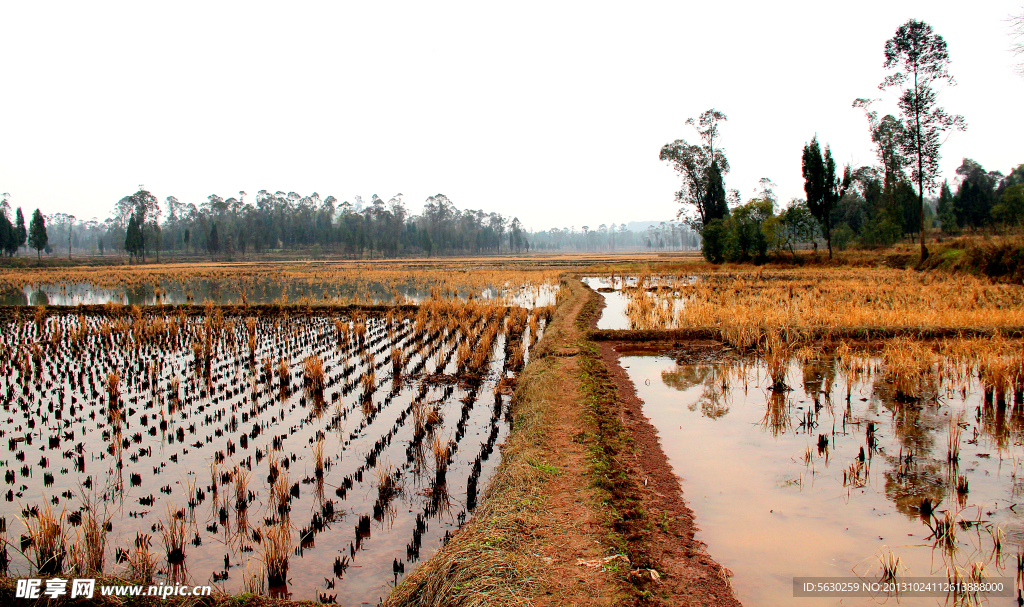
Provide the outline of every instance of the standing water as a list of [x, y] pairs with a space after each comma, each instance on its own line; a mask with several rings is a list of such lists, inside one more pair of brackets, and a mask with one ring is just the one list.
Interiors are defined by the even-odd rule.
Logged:
[[[840, 577], [855, 581], [877, 581], [886, 578], [886, 568], [899, 579], [925, 577], [937, 579], [1008, 578], [1011, 587], [1024, 537], [1024, 451], [1024, 415], [1020, 407], [989, 404], [971, 379], [961, 386], [936, 385], [930, 398], [902, 403], [879, 372], [879, 359], [865, 358], [862, 369], [845, 368], [830, 359], [791, 363], [785, 376], [786, 391], [774, 392], [765, 365], [747, 361], [678, 363], [669, 356], [623, 354], [621, 358], [682, 487], [710, 553], [733, 573], [732, 584], [738, 599], [748, 607], [796, 604], [809, 606], [895, 604], [896, 597], [794, 598], [793, 577]], [[899, 597], [899, 605], [953, 605], [958, 597], [944, 595], [930, 598]], [[990, 598], [988, 604], [1016, 605], [1015, 598]]]

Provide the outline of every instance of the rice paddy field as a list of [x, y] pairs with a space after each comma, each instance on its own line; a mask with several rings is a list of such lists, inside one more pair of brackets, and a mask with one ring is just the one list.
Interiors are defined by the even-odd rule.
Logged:
[[459, 263], [441, 263], [424, 267], [417, 264], [386, 263], [369, 265], [314, 263], [270, 264], [181, 264], [176, 265], [57, 268], [34, 268], [0, 273], [0, 305], [65, 305], [114, 303], [128, 305], [213, 304], [217, 305], [278, 304], [414, 304], [428, 298], [471, 297], [501, 301], [511, 305], [548, 305], [553, 303], [559, 271], [528, 266], [496, 269], [483, 262], [464, 261]]
[[376, 603], [415, 566], [438, 549], [470, 518], [498, 458], [496, 448], [508, 433], [508, 404], [514, 381], [550, 316], [551, 307], [506, 306], [498, 301], [452, 297], [378, 311], [349, 308], [330, 315], [266, 311], [234, 316], [209, 303], [201, 313], [186, 315], [183, 308], [106, 305], [100, 313], [49, 313], [44, 307], [12, 309], [0, 328], [0, 388], [5, 489], [0, 505], [4, 572], [9, 575], [120, 572], [139, 580], [213, 584], [229, 593], [247, 592], [348, 603]]
[[759, 334], [772, 329], [784, 330], [798, 340], [798, 334], [813, 331], [884, 328], [888, 329], [971, 328], [1016, 329], [1024, 327], [1024, 289], [1020, 285], [1002, 284], [970, 275], [952, 275], [883, 268], [832, 268], [801, 270], [752, 270], [642, 274], [635, 276], [597, 276], [586, 278], [592, 288], [605, 291], [608, 319], [602, 328], [647, 330], [705, 328], [719, 328], [730, 343], [740, 346], [753, 346]]
[[[598, 329], [625, 329], [607, 339], [641, 330], [646, 339], [662, 330], [676, 343], [652, 348], [637, 339], [617, 344], [617, 351], [693, 510], [706, 548], [730, 573], [735, 596], [745, 605], [872, 605], [895, 601], [912, 605], [1016, 604], [1024, 558], [1024, 416], [1024, 288], [970, 277], [912, 273], [896, 270], [756, 270], [674, 275], [596, 276], [584, 279], [606, 299]], [[836, 577], [872, 581], [925, 577], [946, 580], [1003, 580], [1014, 587], [1013, 598], [979, 600], [979, 596], [793, 598], [793, 577]], [[688, 331], [718, 336], [696, 347], [678, 339]]]
[[[393, 265], [301, 263], [11, 270], [0, 274], [0, 393], [0, 456], [6, 476], [0, 508], [0, 566], [8, 576], [113, 575], [149, 581], [216, 585], [221, 591], [352, 604], [377, 604], [411, 574], [443, 575], [425, 563], [445, 546], [459, 548], [485, 493], [513, 430], [512, 402], [518, 381], [544, 333], [560, 338], [539, 363], [560, 390], [585, 394], [578, 369], [594, 369], [596, 342], [610, 342], [657, 436], [694, 518], [700, 550], [681, 549], [688, 559], [711, 557], [743, 605], [1007, 604], [1012, 598], [980, 600], [978, 596], [793, 598], [793, 577], [822, 576], [874, 581], [925, 577], [953, 581], [1008, 580], [1017, 595], [1024, 576], [1024, 288], [972, 276], [875, 268], [719, 268], [644, 260], [627, 270], [582, 276], [594, 295], [565, 276], [580, 261], [492, 264], [478, 260]], [[550, 452], [550, 463], [526, 462], [573, 495], [529, 495], [531, 512], [550, 502], [582, 504], [573, 474], [592, 487], [600, 481], [583, 461], [576, 470]], [[597, 530], [572, 527], [575, 544], [603, 551], [598, 561], [623, 558], [609, 504], [588, 502]], [[575, 305], [605, 303], [594, 329], [565, 341], [576, 321], [559, 297], [568, 284]], [[530, 579], [512, 579], [523, 602], [544, 589], [545, 567], [575, 556], [555, 554], [531, 565], [520, 555]], [[571, 441], [589, 450], [590, 428], [582, 415]], [[636, 600], [674, 602], [648, 585], [635, 588]], [[624, 585], [650, 574], [644, 565], [617, 578]], [[505, 541], [486, 529], [467, 541]], [[546, 524], [524, 534], [543, 545]]]

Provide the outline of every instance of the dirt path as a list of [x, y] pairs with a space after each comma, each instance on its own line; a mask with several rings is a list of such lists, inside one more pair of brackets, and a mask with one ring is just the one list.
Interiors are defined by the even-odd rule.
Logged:
[[601, 298], [577, 280], [563, 279], [557, 311], [518, 382], [512, 408], [513, 430], [502, 450], [502, 461], [473, 519], [437, 554], [417, 569], [390, 595], [384, 606], [411, 605], [631, 605], [739, 606], [729, 590], [727, 573], [707, 555], [693, 536], [695, 529], [692, 512], [685, 505], [679, 483], [662, 452], [655, 431], [642, 414], [641, 405], [610, 344], [587, 342], [586, 334], [598, 317]]
[[[551, 433], [546, 450], [561, 463], [563, 474], [546, 486], [550, 503], [543, 519], [550, 522], [536, 530], [546, 546], [556, 548], [556, 553], [539, 553], [553, 564], [548, 577], [558, 590], [550, 595], [536, 597], [538, 604], [601, 604], [617, 592], [595, 588], [602, 578], [584, 575], [576, 559], [590, 560], [617, 550], [608, 544], [624, 543], [633, 562], [617, 571], [616, 560], [602, 568], [620, 574], [607, 581], [619, 586], [618, 598], [631, 602], [636, 599], [668, 605], [706, 605], [739, 606], [729, 587], [729, 572], [712, 559], [694, 536], [696, 529], [693, 513], [686, 505], [678, 478], [667, 462], [655, 429], [643, 414], [642, 404], [611, 343], [602, 343], [588, 349], [581, 333], [595, 325], [603, 302], [587, 289], [565, 310], [575, 321], [553, 336], [548, 346], [553, 353], [581, 353], [564, 357], [550, 370], [563, 390], [555, 397]], [[623, 437], [632, 449], [617, 449], [612, 459], [620, 477], [610, 492], [611, 504], [594, 497], [602, 494], [593, 489], [595, 472], [587, 452], [597, 446], [607, 448]], [[602, 384], [610, 394], [604, 413], [619, 417], [622, 436], [605, 436], [605, 441], [591, 439], [586, 435], [602, 433], [587, 416], [585, 394], [587, 382]], [[581, 364], [590, 367], [589, 374], [580, 369]], [[603, 548], [603, 554], [595, 554], [595, 547]], [[609, 533], [621, 536], [609, 541]]]

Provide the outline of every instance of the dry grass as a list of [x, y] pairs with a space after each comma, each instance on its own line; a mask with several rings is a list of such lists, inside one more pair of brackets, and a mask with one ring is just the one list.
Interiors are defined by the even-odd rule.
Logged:
[[885, 379], [893, 386], [897, 401], [910, 402], [921, 400], [927, 396], [936, 396], [935, 386], [938, 357], [931, 347], [919, 341], [903, 337], [898, 337], [886, 342], [883, 348], [882, 356], [885, 366]]
[[161, 532], [167, 560], [170, 564], [177, 564], [183, 562], [185, 558], [184, 546], [187, 526], [182, 512], [177, 511], [168, 503], [166, 510], [166, 518], [163, 523], [163, 528]]
[[[288, 505], [290, 501], [290, 492], [289, 476], [287, 472], [279, 472], [271, 486], [271, 502], [269, 505], [283, 515], [287, 513]], [[271, 459], [271, 471], [277, 468], [277, 463]]]
[[[541, 562], [533, 556], [538, 552], [538, 532], [545, 486], [531, 462], [544, 461], [550, 456], [544, 451], [550, 429], [550, 406], [565, 388], [553, 370], [560, 359], [553, 356], [538, 356], [536, 363], [525, 367], [512, 403], [515, 426], [502, 449], [501, 460], [472, 519], [437, 554], [414, 570], [385, 600], [384, 607], [437, 607], [497, 605], [531, 605], [538, 589], [547, 583]], [[566, 312], [564, 306], [559, 308], [536, 351], [541, 353], [552, 346], [544, 344], [565, 337], [576, 320]], [[560, 299], [587, 297], [576, 284], [563, 284]], [[420, 405], [421, 415], [425, 417], [426, 405]], [[568, 287], [572, 294], [563, 294]]]
[[284, 586], [287, 580], [288, 564], [288, 558], [292, 545], [291, 532], [287, 525], [274, 525], [264, 532], [262, 544], [262, 561], [267, 574], [268, 587], [275, 587]]
[[243, 590], [244, 592], [260, 596], [264, 595], [266, 591], [266, 574], [265, 567], [261, 561], [257, 559], [250, 558], [247, 561], [243, 571]]
[[291, 376], [287, 362], [282, 358], [280, 358], [276, 369], [282, 389], [286, 387], [290, 381]]
[[934, 327], [954, 329], [964, 327], [1008, 328], [1024, 326], [1024, 287], [995, 283], [987, 279], [966, 275], [949, 275], [880, 268], [844, 268], [768, 270], [752, 269], [710, 271], [658, 276], [654, 281], [642, 275], [644, 286], [623, 289], [629, 300], [627, 311], [634, 329], [696, 328], [717, 328], [730, 337], [729, 342], [741, 347], [752, 347], [767, 329], [786, 329], [794, 334], [811, 329], [864, 328], [897, 328], [916, 329]]
[[79, 575], [99, 575], [103, 573], [103, 564], [107, 543], [106, 525], [110, 521], [110, 516], [102, 517], [98, 516], [95, 503], [90, 500], [86, 500], [80, 526], [76, 533], [76, 539], [71, 550], [74, 569]]
[[314, 470], [315, 474], [318, 478], [323, 476], [324, 470], [324, 442], [322, 438], [318, 438], [312, 448], [312, 454], [314, 462]]
[[120, 375], [115, 372], [107, 373], [106, 382], [106, 386], [110, 404], [113, 405], [119, 398], [119, 386], [121, 379]]
[[963, 429], [964, 412], [960, 411], [950, 418], [947, 436], [947, 460], [950, 464], [959, 462], [960, 446]]
[[323, 366], [323, 362], [319, 355], [314, 354], [305, 358], [304, 363], [304, 380], [311, 390], [322, 391], [325, 385], [325, 375]]
[[58, 575], [63, 571], [67, 554], [67, 532], [64, 519], [65, 511], [56, 514], [48, 502], [36, 515], [27, 517], [24, 521], [32, 541], [30, 549], [36, 569], [40, 575]]
[[251, 472], [243, 468], [236, 467], [233, 474], [234, 486], [235, 509], [240, 512], [247, 509], [248, 505], [248, 487], [252, 474]]
[[152, 584], [157, 570], [158, 557], [151, 550], [151, 540], [149, 535], [140, 535], [135, 538], [134, 544], [130, 552], [128, 562], [128, 573], [131, 578], [146, 584]]
[[[395, 260], [373, 263], [306, 263], [242, 264], [197, 263], [136, 266], [8, 269], [0, 277], [0, 289], [21, 289], [28, 285], [48, 284], [65, 290], [84, 283], [95, 289], [128, 290], [151, 289], [154, 284], [171, 284], [184, 293], [205, 291], [205, 284], [215, 284], [219, 292], [233, 303], [250, 304], [252, 284], [285, 284], [289, 289], [275, 303], [289, 304], [289, 292], [295, 294], [292, 302], [300, 305], [325, 303], [341, 305], [374, 303], [373, 293], [400, 293], [405, 290], [428, 292], [436, 299], [454, 298], [459, 293], [471, 293], [478, 297], [489, 290], [506, 290], [506, 295], [519, 294], [529, 299], [538, 297], [541, 291], [557, 285], [560, 270], [514, 267], [480, 268], [481, 262], [465, 259], [439, 265], [432, 263], [407, 263]], [[45, 318], [46, 311], [38, 312], [40, 320]], [[499, 294], [498, 301], [503, 302], [508, 299]], [[466, 269], [457, 268], [463, 264], [471, 264]]]
[[400, 475], [396, 473], [397, 469], [389, 462], [384, 462], [377, 467], [374, 472], [378, 494], [378, 499], [381, 504], [386, 504], [396, 497], [401, 490], [400, 481]]
[[447, 469], [451, 448], [451, 439], [443, 439], [436, 433], [431, 443], [431, 450], [433, 454], [435, 463], [435, 469], [440, 477]]

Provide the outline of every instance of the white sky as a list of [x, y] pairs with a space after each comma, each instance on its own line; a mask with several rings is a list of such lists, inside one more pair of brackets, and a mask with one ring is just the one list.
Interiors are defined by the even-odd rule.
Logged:
[[1014, 74], [1007, 15], [1022, 11], [1018, 0], [971, 3], [867, 0], [851, 4], [819, 2], [540, 2], [439, 4], [431, 2], [170, 2], [3, 2], [0, 7], [0, 191], [10, 193], [12, 206], [104, 218], [117, 200], [143, 184], [162, 200], [172, 194], [185, 203], [263, 189], [334, 195], [340, 200], [400, 193], [414, 213], [429, 194], [445, 193], [456, 206], [515, 215], [533, 229], [674, 218], [679, 178], [657, 157], [661, 146], [677, 138], [697, 139], [684, 120], [712, 107], [728, 114], [722, 140], [733, 168], [725, 183], [749, 198], [761, 177], [771, 177], [782, 200], [802, 195], [801, 148], [816, 132], [840, 162], [875, 163], [863, 114], [850, 106], [856, 97], [880, 97], [895, 112], [895, 94], [880, 92], [884, 43], [908, 17], [928, 21], [948, 43], [957, 86], [943, 90], [939, 101], [947, 110], [965, 115], [969, 129], [951, 136], [943, 147], [943, 172], [951, 178], [964, 155], [1003, 172], [1024, 161], [1024, 123], [1019, 119], [1024, 79]]

